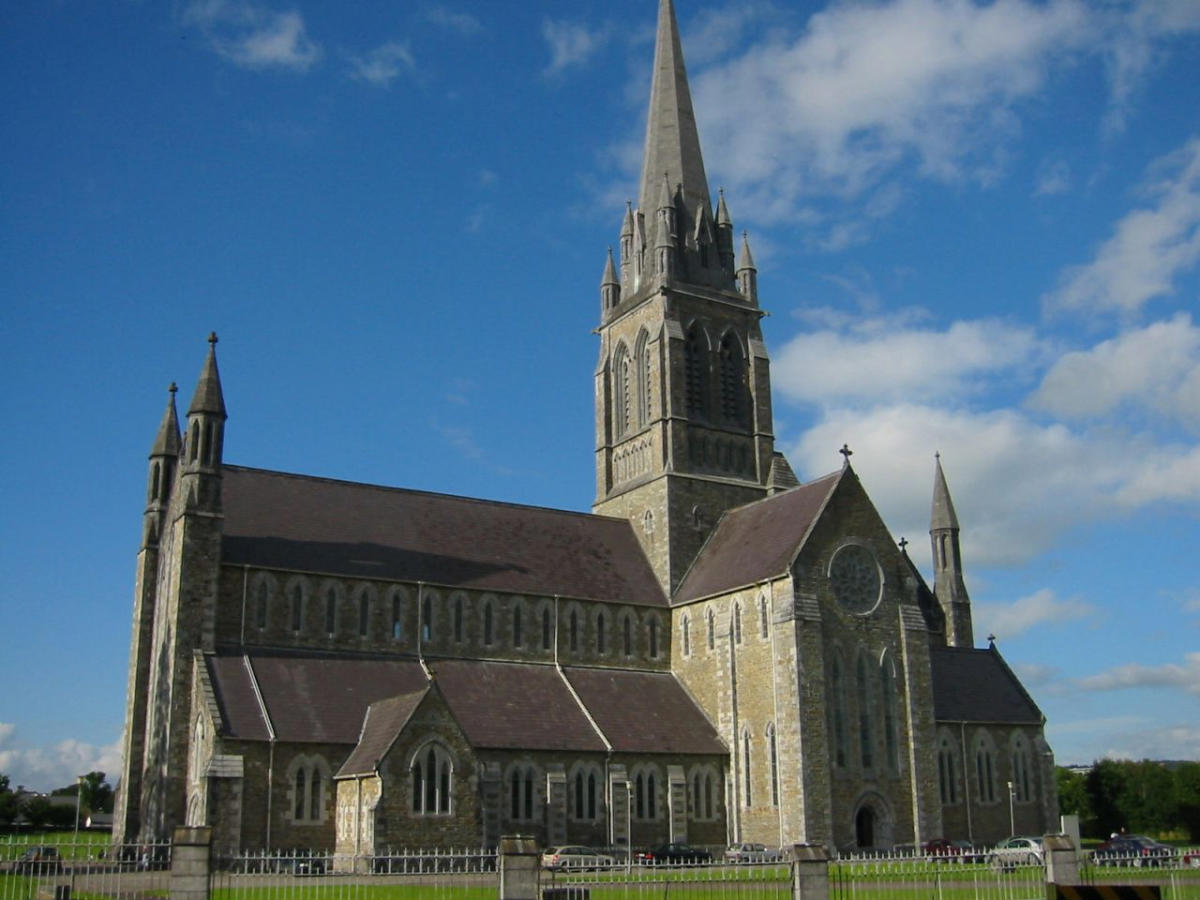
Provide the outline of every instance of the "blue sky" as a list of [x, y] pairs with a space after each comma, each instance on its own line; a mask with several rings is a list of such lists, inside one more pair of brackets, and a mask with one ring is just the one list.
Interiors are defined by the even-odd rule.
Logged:
[[[0, 11], [0, 313], [8, 388], [1, 394], [0, 615], [9, 635], [0, 658], [0, 771], [36, 789], [64, 784], [91, 768], [118, 771], [134, 569], [149, 450], [172, 379], [185, 409], [214, 329], [228, 407], [228, 462], [581, 510], [593, 500], [592, 377], [605, 246], [616, 243], [625, 198], [636, 195], [656, 5], [654, 0], [374, 2], [215, 0], [85, 3], [10, 0]], [[978, 643], [991, 632], [1042, 708], [1060, 764], [1105, 756], [1200, 759], [1200, 591], [1193, 573], [1200, 507], [1200, 5], [1190, 0], [1127, 2], [916, 0], [815, 3], [676, 0], [711, 187], [724, 186], [736, 227], [751, 232], [772, 359], [777, 440], [803, 480], [836, 469], [842, 443], [895, 535], [908, 537], [925, 571], [933, 453], [940, 451], [960, 519]]]

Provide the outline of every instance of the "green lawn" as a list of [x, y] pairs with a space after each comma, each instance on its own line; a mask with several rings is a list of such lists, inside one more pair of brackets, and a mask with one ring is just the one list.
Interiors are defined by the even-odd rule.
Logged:
[[110, 833], [80, 830], [77, 836], [73, 830], [61, 831], [25, 832], [0, 836], [0, 861], [14, 860], [22, 855], [29, 846], [55, 845], [62, 859], [79, 859], [98, 858], [102, 851], [107, 852], [111, 845], [112, 838]]

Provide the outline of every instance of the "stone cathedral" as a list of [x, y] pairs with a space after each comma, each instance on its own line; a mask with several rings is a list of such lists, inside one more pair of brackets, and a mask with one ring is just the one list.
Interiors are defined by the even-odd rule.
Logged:
[[492, 846], [502, 833], [530, 833], [543, 843], [638, 847], [674, 839], [697, 844], [822, 842], [835, 849], [882, 848], [940, 837], [995, 841], [1010, 833], [1042, 833], [1058, 824], [1054, 772], [1041, 712], [994, 646], [975, 648], [955, 511], [939, 459], [933, 467], [931, 519], [933, 589], [884, 524], [850, 463], [849, 447], [835, 471], [801, 483], [774, 444], [768, 355], [763, 341], [756, 269], [747, 238], [736, 238], [726, 198], [709, 193], [672, 1], [660, 1], [642, 180], [600, 279], [599, 363], [595, 373], [596, 497], [591, 515], [242, 467], [222, 458], [226, 414], [213, 337], [184, 421], [177, 418], [173, 385], [149, 459], [149, 489], [137, 565], [117, 839], [163, 838], [179, 825], [211, 825], [220, 850], [308, 846], [368, 857], [398, 846]]

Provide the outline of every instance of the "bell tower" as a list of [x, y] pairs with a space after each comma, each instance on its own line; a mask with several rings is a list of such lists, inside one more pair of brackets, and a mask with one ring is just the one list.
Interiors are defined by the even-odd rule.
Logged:
[[594, 512], [630, 518], [667, 594], [673, 592], [720, 515], [726, 510], [767, 496], [775, 456], [768, 359], [761, 334], [756, 275], [747, 237], [735, 266], [733, 224], [722, 192], [714, 217], [672, 0], [660, 0], [654, 65], [638, 206], [626, 208], [619, 235], [620, 267], [607, 260], [601, 284], [600, 357], [595, 376], [597, 494]]

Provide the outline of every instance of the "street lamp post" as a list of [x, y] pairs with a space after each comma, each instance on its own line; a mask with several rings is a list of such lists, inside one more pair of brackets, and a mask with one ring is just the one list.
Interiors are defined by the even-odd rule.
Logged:
[[1010, 825], [1010, 834], [1015, 834], [1015, 824], [1014, 803], [1015, 795], [1014, 782], [1010, 780], [1007, 783], [1009, 799]]
[[82, 787], [85, 776], [77, 776], [77, 785], [75, 811], [74, 838], [74, 842], [78, 844], [78, 836]]

